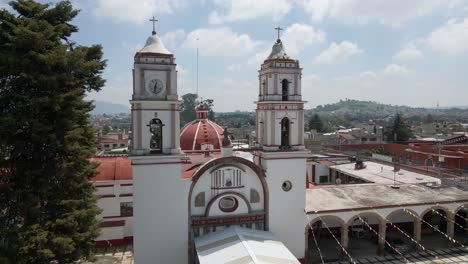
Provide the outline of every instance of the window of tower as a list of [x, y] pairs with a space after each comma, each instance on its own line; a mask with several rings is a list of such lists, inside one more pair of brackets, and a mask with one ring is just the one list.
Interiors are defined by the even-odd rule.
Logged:
[[282, 100], [284, 101], [288, 101], [289, 87], [289, 81], [287, 79], [283, 79], [282, 82]]
[[290, 147], [290, 120], [286, 117], [284, 117], [281, 121], [281, 149], [289, 149]]
[[161, 120], [156, 118], [155, 118], [150, 121], [150, 122], [149, 126], [151, 134], [150, 145], [150, 149], [151, 153], [162, 153], [163, 146], [162, 145], [162, 138], [163, 136], [162, 131], [163, 125]]

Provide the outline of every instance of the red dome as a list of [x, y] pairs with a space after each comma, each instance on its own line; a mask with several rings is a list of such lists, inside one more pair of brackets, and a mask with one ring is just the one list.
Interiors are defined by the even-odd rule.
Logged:
[[223, 130], [220, 126], [213, 122], [207, 119], [197, 119], [187, 124], [182, 130], [180, 136], [180, 146], [182, 150], [187, 151], [195, 151], [206, 150], [200, 148], [204, 144], [209, 144], [213, 145], [212, 150], [220, 150], [221, 148], [223, 136]]

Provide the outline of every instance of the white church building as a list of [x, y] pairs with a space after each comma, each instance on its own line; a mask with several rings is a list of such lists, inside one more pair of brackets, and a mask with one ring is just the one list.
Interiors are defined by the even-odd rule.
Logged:
[[[260, 67], [259, 75], [256, 128], [258, 147], [248, 153], [234, 152], [225, 131], [206, 118], [206, 110], [202, 107], [198, 109], [197, 120], [189, 124], [180, 132], [179, 114], [181, 102], [178, 96], [176, 58], [164, 46], [154, 30], [143, 48], [135, 54], [133, 73], [133, 94], [130, 101], [131, 105], [132, 128], [131, 161], [133, 180], [133, 227], [134, 261], [138, 264], [163, 263], [224, 263], [223, 256], [237, 263], [247, 263], [246, 258], [261, 260], [265, 263], [296, 263], [305, 257], [308, 246], [310, 220], [317, 221], [315, 213], [321, 210], [328, 212], [319, 219], [331, 219], [330, 227], [348, 228], [361, 204], [353, 203], [353, 211], [348, 210], [346, 201], [341, 200], [328, 208], [327, 199], [333, 199], [334, 190], [312, 192], [307, 190], [307, 160], [311, 154], [304, 148], [304, 104], [301, 83], [301, 68], [298, 60], [293, 59], [286, 53], [281, 39], [277, 39], [270, 54]], [[231, 245], [242, 243], [251, 250], [242, 250], [220, 254], [218, 250], [226, 250], [225, 245]], [[422, 212], [433, 205], [418, 199], [416, 212]], [[338, 238], [346, 250], [348, 238], [346, 231]], [[386, 215], [391, 214], [390, 207], [385, 205], [385, 201], [380, 200], [376, 205], [385, 209]], [[455, 190], [457, 202], [463, 202], [463, 195]], [[385, 217], [378, 217], [378, 223], [385, 226]], [[379, 214], [366, 206], [366, 214]], [[202, 260], [212, 258], [220, 262], [207, 262]], [[315, 194], [323, 195], [322, 199], [314, 200]], [[361, 191], [360, 201], [365, 200]], [[265, 243], [275, 240], [279, 243]], [[180, 145], [188, 146], [185, 150]], [[446, 208], [456, 208], [451, 205]]]

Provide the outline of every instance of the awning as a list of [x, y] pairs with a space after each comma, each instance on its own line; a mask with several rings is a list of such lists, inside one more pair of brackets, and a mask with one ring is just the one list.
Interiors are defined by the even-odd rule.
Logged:
[[225, 229], [219, 232], [215, 232], [195, 239], [195, 244], [198, 260], [200, 264], [222, 264], [220, 263], [233, 264], [267, 263], [284, 264], [301, 264], [290, 251], [286, 247], [282, 242], [275, 238], [271, 232], [248, 229], [235, 226]]

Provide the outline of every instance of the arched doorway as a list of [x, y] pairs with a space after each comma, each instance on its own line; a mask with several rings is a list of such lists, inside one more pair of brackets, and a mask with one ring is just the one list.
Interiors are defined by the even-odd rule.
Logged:
[[289, 118], [285, 117], [281, 120], [281, 149], [289, 149], [290, 147], [290, 122]]
[[406, 254], [410, 253], [414, 249], [420, 249], [419, 244], [419, 234], [416, 229], [416, 225], [418, 220], [412, 215], [417, 215], [417, 213], [411, 210], [407, 209], [397, 209], [389, 214], [386, 218], [387, 219], [386, 232], [386, 240], [394, 249], [390, 248], [388, 244], [386, 244], [386, 251], [392, 254]]
[[421, 224], [421, 244], [425, 247], [431, 249], [435, 249], [443, 247], [448, 247], [449, 242], [447, 238], [442, 234], [447, 234], [447, 214], [445, 210], [440, 208], [432, 208], [425, 211], [422, 215], [423, 220]]
[[379, 254], [383, 254], [383, 248], [379, 250], [379, 238], [378, 233], [381, 232], [380, 228], [386, 228], [381, 226], [384, 221], [380, 215], [373, 213], [365, 213], [355, 216], [348, 221], [349, 235], [349, 249], [348, 251], [351, 256], [365, 255], [370, 257], [374, 256], [378, 256]]
[[284, 101], [288, 101], [289, 89], [289, 81], [287, 79], [283, 79], [282, 82], [282, 100]]
[[[305, 262], [306, 264], [319, 263], [321, 262], [320, 255], [321, 253], [323, 260], [326, 262], [342, 260], [342, 255], [341, 248], [336, 241], [335, 238], [341, 242], [342, 232], [344, 221], [336, 216], [322, 216], [311, 221], [307, 227], [306, 238], [306, 247]], [[320, 250], [319, 254], [317, 243]]]
[[150, 152], [153, 153], [162, 153], [163, 147], [163, 135], [162, 131], [163, 127], [162, 121], [159, 119], [155, 118], [150, 121], [149, 126], [151, 134], [150, 145]]

